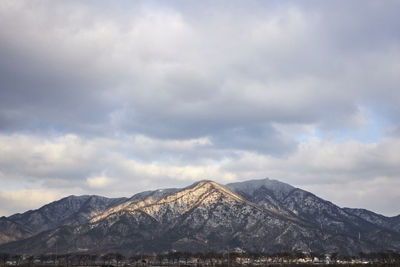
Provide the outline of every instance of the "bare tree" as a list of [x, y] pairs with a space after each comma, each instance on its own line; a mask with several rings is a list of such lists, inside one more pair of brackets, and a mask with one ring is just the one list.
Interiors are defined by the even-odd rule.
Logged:
[[47, 255], [43, 254], [40, 254], [39, 257], [40, 264], [43, 265], [43, 264], [47, 259]]
[[116, 262], [117, 266], [119, 266], [119, 262], [120, 262], [126, 258], [121, 254], [119, 253], [115, 253], [114, 257], [115, 257]]
[[136, 266], [138, 266], [138, 262], [141, 257], [138, 255], [131, 255], [133, 256], [129, 257], [129, 260], [130, 264], [135, 263], [136, 263]]
[[34, 258], [35, 259], [33, 255], [30, 255], [26, 257], [28, 264], [28, 266], [32, 267], [34, 262]]
[[10, 258], [10, 254], [8, 253], [0, 253], [0, 258], [3, 263], [4, 267], [6, 264], [6, 263]]
[[101, 255], [100, 258], [103, 262], [103, 265], [105, 265], [108, 259], [107, 256], [107, 254], [103, 254], [105, 255]]
[[64, 256], [65, 260], [65, 263], [67, 267], [70, 265], [72, 265], [72, 260], [73, 258], [71, 254], [65, 254]]
[[89, 256], [89, 260], [91, 265], [95, 265], [96, 263], [96, 259], [97, 261], [98, 255], [96, 254], [90, 254]]
[[16, 265], [18, 266], [19, 265], [22, 258], [22, 255], [16, 254], [12, 256], [12, 260], [15, 261]]

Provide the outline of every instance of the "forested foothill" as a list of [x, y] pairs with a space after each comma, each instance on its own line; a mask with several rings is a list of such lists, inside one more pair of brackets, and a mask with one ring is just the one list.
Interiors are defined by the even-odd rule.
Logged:
[[229, 266], [305, 266], [313, 265], [346, 266], [400, 266], [400, 252], [386, 251], [375, 253], [360, 253], [356, 256], [350, 256], [340, 255], [336, 253], [329, 254], [293, 252], [284, 252], [272, 254], [244, 253], [231, 252], [221, 253], [210, 252], [206, 253], [174, 252], [155, 255], [138, 254], [128, 256], [115, 252], [98, 255], [81, 253], [73, 254], [60, 254], [23, 255], [4, 253], [0, 253], [0, 262], [1, 266], [20, 266], [31, 267], [54, 266], [99, 266], [103, 267], [134, 266], [138, 267], [157, 266], [214, 266], [218, 267]]

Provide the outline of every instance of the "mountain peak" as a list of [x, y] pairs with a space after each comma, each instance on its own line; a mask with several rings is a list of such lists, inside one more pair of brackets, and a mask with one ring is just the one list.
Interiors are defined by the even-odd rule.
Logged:
[[210, 180], [201, 180], [188, 187], [187, 189], [194, 190], [194, 191], [198, 190], [202, 191], [206, 190], [210, 193], [212, 189], [213, 190], [226, 197], [233, 200], [240, 201], [245, 201], [242, 197], [228, 188], [214, 181]]
[[202, 179], [204, 180], [197, 181], [195, 182], [191, 185], [185, 188], [193, 188], [206, 185], [208, 184], [210, 185], [215, 184], [217, 183], [213, 181], [208, 179]]
[[231, 183], [226, 185], [226, 187], [235, 192], [239, 192], [243, 193], [247, 195], [253, 195], [255, 191], [259, 190], [260, 188], [264, 188], [268, 190], [272, 191], [276, 198], [281, 199], [291, 192], [291, 191], [296, 188], [286, 183], [271, 179], [267, 178], [263, 178], [265, 179], [250, 180], [242, 182]]
[[211, 180], [202, 180], [195, 183], [190, 186], [183, 189], [167, 196], [161, 199], [153, 204], [175, 203], [174, 205], [182, 206], [191, 207], [198, 205], [208, 205], [212, 203], [220, 201], [231, 202], [241, 202], [245, 201], [241, 196], [233, 192], [229, 189]]
[[[139, 193], [130, 198], [112, 199], [93, 196], [68, 197], [77, 201], [58, 201], [49, 204], [38, 210], [0, 219], [0, 240], [7, 243], [0, 246], [0, 250], [21, 252], [21, 248], [28, 252], [43, 253], [54, 250], [54, 235], [66, 242], [63, 251], [73, 251], [78, 248], [96, 252], [105, 252], [116, 249], [130, 253], [144, 252], [145, 247], [150, 252], [176, 250], [206, 251], [211, 250], [219, 251], [233, 246], [250, 251], [272, 252], [286, 250], [301, 251], [340, 251], [346, 253], [357, 253], [361, 251], [378, 251], [384, 249], [398, 250], [400, 246], [400, 223], [398, 217], [388, 218], [363, 210], [343, 209], [308, 192], [278, 181], [267, 178], [229, 184], [225, 186], [211, 180], [202, 180], [182, 189], [163, 189]], [[364, 216], [352, 215], [351, 211]], [[41, 228], [44, 224], [46, 232]], [[15, 234], [20, 230], [20, 236]]]
[[242, 203], [249, 202], [229, 189], [211, 180], [201, 180], [187, 187], [177, 191], [173, 191], [161, 197], [154, 197], [154, 194], [148, 194], [142, 198], [128, 201], [116, 206], [112, 207], [96, 217], [92, 218], [91, 222], [97, 222], [109, 216], [109, 215], [121, 212], [135, 212], [139, 211], [148, 214], [158, 221], [163, 216], [162, 214], [166, 211], [172, 211], [177, 216], [186, 212], [197, 206], [208, 206], [217, 203]]

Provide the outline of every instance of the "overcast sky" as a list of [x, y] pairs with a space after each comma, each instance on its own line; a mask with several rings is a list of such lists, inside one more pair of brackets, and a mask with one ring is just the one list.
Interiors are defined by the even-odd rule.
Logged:
[[223, 183], [270, 177], [310, 191], [341, 206], [366, 208], [389, 216], [400, 214], [400, 18], [400, 0], [355, 1], [107, 1], [35, 1], [1, 0], [0, 5], [0, 216], [26, 211], [68, 195], [95, 194], [114, 197], [129, 196], [141, 191], [169, 187], [182, 187], [204, 178]]

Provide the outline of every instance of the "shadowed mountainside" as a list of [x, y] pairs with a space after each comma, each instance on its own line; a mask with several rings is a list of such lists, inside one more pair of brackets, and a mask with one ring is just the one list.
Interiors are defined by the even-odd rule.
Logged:
[[[396, 221], [396, 217], [390, 218], [379, 215], [380, 221], [367, 218], [357, 210], [343, 209], [308, 192], [274, 180], [264, 179], [229, 184], [225, 186], [207, 180], [198, 182], [186, 188], [149, 191], [137, 194], [130, 198], [109, 199], [97, 196], [68, 197], [49, 204], [37, 210], [11, 216], [7, 219], [18, 226], [25, 225], [20, 235], [4, 238], [6, 243], [0, 246], [0, 251], [31, 253], [45, 253], [57, 249], [60, 253], [79, 252], [98, 252], [119, 251], [125, 253], [143, 253], [177, 251], [223, 251], [231, 249], [253, 252], [306, 251], [339, 252], [343, 254], [356, 254], [361, 251], [400, 250], [400, 234], [396, 229], [396, 223], [382, 223], [382, 221]], [[3, 227], [0, 223], [0, 234], [11, 228]]]

